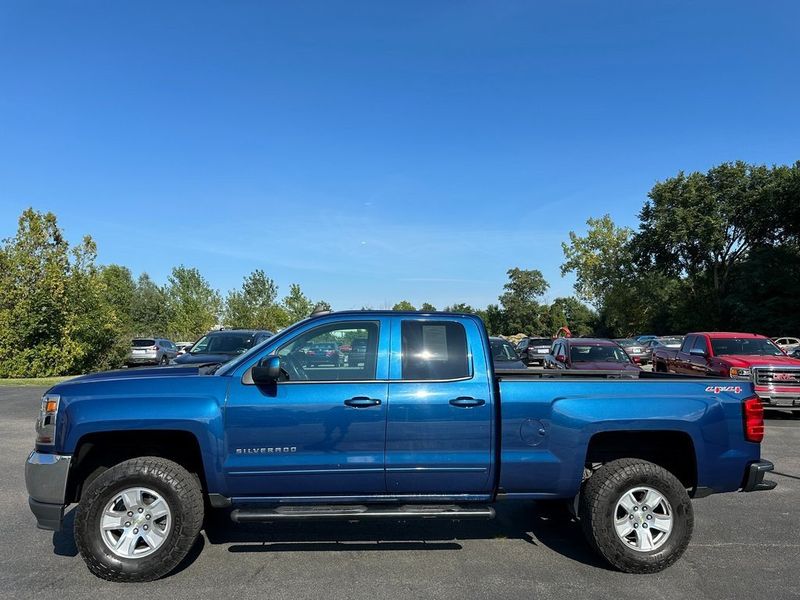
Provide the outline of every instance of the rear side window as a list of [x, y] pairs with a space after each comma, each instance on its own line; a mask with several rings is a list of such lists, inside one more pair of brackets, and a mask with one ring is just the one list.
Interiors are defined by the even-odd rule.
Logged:
[[402, 379], [407, 380], [442, 380], [466, 378], [470, 375], [469, 360], [465, 328], [460, 323], [449, 321], [403, 321], [401, 325], [402, 343]]

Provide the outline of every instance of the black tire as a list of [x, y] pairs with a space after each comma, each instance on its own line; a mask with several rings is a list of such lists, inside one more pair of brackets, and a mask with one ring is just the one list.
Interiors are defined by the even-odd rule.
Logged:
[[[143, 457], [125, 461], [107, 470], [90, 484], [82, 496], [76, 512], [75, 527], [75, 540], [81, 555], [91, 572], [102, 579], [118, 582], [142, 582], [155, 580], [169, 573], [185, 558], [196, 541], [203, 522], [204, 506], [202, 490], [198, 477], [172, 461], [156, 457]], [[105, 506], [120, 492], [127, 488], [140, 486], [149, 488], [160, 494], [167, 503], [172, 513], [172, 527], [167, 537], [153, 553], [141, 558], [123, 558], [113, 553], [104, 542], [100, 533], [100, 519]]]
[[[638, 459], [619, 459], [603, 465], [584, 483], [579, 506], [579, 514], [584, 533], [590, 545], [609, 563], [618, 570], [629, 573], [654, 573], [662, 571], [677, 561], [687, 548], [693, 531], [693, 508], [685, 487], [673, 474], [658, 465]], [[660, 547], [648, 552], [636, 550], [625, 544], [617, 534], [614, 523], [616, 504], [627, 491], [638, 486], [646, 486], [660, 493], [669, 503], [672, 509], [673, 524], [669, 535]]]
[[162, 358], [160, 361], [160, 365], [168, 365], [169, 363], [169, 359], [167, 355], [165, 353], [162, 357]]

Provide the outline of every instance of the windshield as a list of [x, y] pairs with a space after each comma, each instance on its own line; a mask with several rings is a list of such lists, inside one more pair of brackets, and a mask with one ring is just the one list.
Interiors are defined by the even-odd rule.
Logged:
[[711, 342], [714, 354], [718, 356], [731, 355], [749, 355], [780, 356], [784, 355], [783, 351], [779, 348], [770, 340], [762, 338], [725, 338], [723, 339], [712, 339]]
[[571, 345], [570, 356], [572, 362], [604, 362], [627, 363], [631, 361], [623, 349], [615, 346], [587, 345]]
[[132, 347], [147, 347], [155, 345], [155, 339], [136, 339], [132, 341]]
[[240, 354], [252, 347], [255, 339], [255, 334], [251, 333], [237, 333], [231, 332], [203, 336], [190, 350], [191, 354]]
[[493, 358], [496, 361], [515, 361], [519, 359], [512, 345], [508, 342], [504, 340], [490, 340], [490, 344]]
[[549, 348], [551, 344], [551, 340], [548, 338], [535, 338], [530, 340], [529, 344], [533, 346], [545, 346]]
[[659, 344], [669, 348], [679, 348], [682, 344], [684, 338], [678, 337], [666, 337], [664, 338], [659, 338], [656, 340]]
[[226, 363], [219, 369], [218, 374], [223, 376], [231, 373], [241, 364], [247, 361], [253, 356], [257, 354], [269, 343], [284, 339], [288, 335], [292, 333], [297, 328], [310, 319], [306, 318], [287, 327], [274, 336], [266, 339], [260, 342], [239, 356]]
[[641, 345], [636, 340], [630, 339], [617, 339], [619, 340], [614, 340], [618, 343], [623, 347], [629, 347]]

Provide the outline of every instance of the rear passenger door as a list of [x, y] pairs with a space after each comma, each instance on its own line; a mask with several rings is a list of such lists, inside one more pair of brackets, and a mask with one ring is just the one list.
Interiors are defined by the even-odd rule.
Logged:
[[468, 494], [487, 494], [491, 491], [494, 414], [487, 356], [483, 343], [468, 347], [468, 339], [483, 339], [483, 332], [473, 319], [453, 320], [408, 317], [393, 320], [386, 446], [386, 465], [387, 493], [392, 494], [434, 494], [448, 496]]

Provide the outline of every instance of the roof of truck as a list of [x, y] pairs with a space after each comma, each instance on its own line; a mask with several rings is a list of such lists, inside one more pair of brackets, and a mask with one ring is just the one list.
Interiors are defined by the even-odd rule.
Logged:
[[725, 339], [736, 338], [764, 338], [767, 337], [759, 334], [748, 333], [726, 332], [695, 332], [686, 335], [705, 335], [711, 338]]

